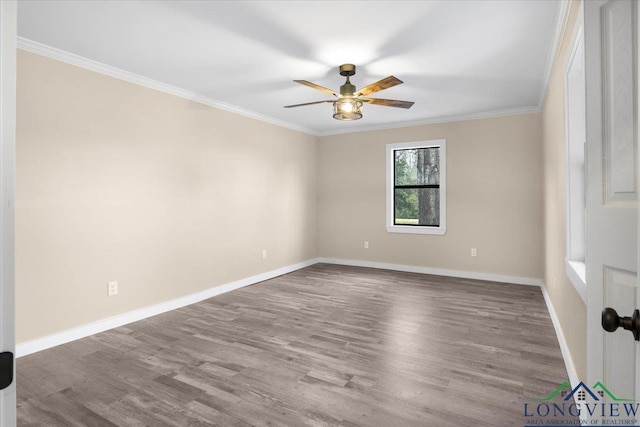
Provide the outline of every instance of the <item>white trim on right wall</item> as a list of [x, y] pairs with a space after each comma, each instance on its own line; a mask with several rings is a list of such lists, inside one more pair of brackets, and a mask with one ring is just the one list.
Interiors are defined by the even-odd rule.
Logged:
[[554, 306], [543, 282], [540, 286], [552, 322], [555, 330], [559, 346], [561, 350], [567, 374], [573, 390], [580, 382], [571, 353]]
[[586, 201], [585, 197], [586, 187], [585, 156], [586, 129], [585, 92], [586, 88], [585, 75], [585, 60], [584, 37], [582, 22], [579, 22], [572, 37], [571, 49], [564, 67], [565, 81], [565, 119], [566, 205], [566, 253], [565, 264], [566, 274], [585, 304], [587, 303], [587, 292], [585, 259], [586, 241]]

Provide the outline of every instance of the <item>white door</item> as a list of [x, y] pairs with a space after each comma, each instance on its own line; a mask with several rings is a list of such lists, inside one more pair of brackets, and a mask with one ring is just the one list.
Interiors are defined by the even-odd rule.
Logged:
[[615, 309], [620, 316], [631, 316], [634, 310], [640, 307], [640, 295], [637, 290], [638, 273], [638, 187], [639, 169], [637, 137], [638, 128], [637, 41], [638, 3], [632, 0], [585, 1], [586, 95], [587, 129], [586, 157], [587, 191], [587, 233], [586, 272], [588, 292], [587, 316], [588, 326], [587, 382], [590, 387], [600, 380], [617, 398], [640, 399], [640, 346], [631, 333], [620, 328], [612, 333], [605, 332], [601, 325], [601, 312], [606, 306]]
[[[0, 353], [15, 353], [14, 324], [14, 233], [13, 235], [15, 139], [16, 40], [17, 2], [1, 0], [0, 5], [0, 191], [0, 347]], [[0, 391], [0, 427], [16, 426], [16, 392], [15, 381], [10, 385]], [[0, 364], [1, 369], [7, 366]], [[0, 379], [4, 373], [0, 372]]]

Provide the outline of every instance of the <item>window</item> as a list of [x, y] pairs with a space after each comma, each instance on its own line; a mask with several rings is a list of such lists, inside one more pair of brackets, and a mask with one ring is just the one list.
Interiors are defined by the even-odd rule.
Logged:
[[585, 210], [586, 206], [585, 193], [585, 151], [586, 129], [585, 93], [586, 89], [585, 74], [585, 55], [582, 28], [580, 27], [576, 34], [571, 54], [568, 61], [566, 72], [566, 128], [567, 208], [567, 240], [566, 269], [567, 275], [586, 304], [587, 294], [585, 259], [585, 243], [586, 229]]
[[446, 230], [446, 140], [434, 140], [430, 141], [387, 144], [387, 231], [392, 232], [424, 234], [444, 234]]

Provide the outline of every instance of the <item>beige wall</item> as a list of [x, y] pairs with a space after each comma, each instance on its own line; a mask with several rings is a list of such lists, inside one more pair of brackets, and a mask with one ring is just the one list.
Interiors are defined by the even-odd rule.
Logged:
[[[16, 322], [18, 343], [161, 302], [316, 257], [316, 146], [317, 138], [175, 97], [20, 50], [18, 58], [18, 105], [16, 201]], [[120, 295], [107, 297], [107, 281], [119, 281]], [[268, 260], [262, 260], [262, 249], [268, 249]]]
[[[320, 256], [530, 278], [543, 278], [554, 304], [580, 377], [584, 377], [586, 356], [585, 307], [564, 272], [565, 228], [564, 67], [578, 9], [572, 4], [568, 28], [556, 61], [543, 113], [510, 116], [322, 137], [318, 138], [213, 108], [22, 51], [18, 55], [18, 109], [16, 219], [16, 330], [19, 343]], [[445, 236], [388, 233], [385, 228], [385, 144], [441, 138], [447, 139], [448, 229]], [[107, 297], [107, 281], [118, 280], [121, 292], [116, 297]], [[478, 248], [478, 257], [470, 257], [471, 247]], [[261, 260], [262, 249], [268, 249], [268, 260]], [[367, 239], [371, 248], [362, 248]]]
[[[319, 168], [318, 197], [319, 251], [321, 256], [353, 260], [360, 260], [540, 279], [543, 273], [543, 251], [541, 114], [525, 114], [511, 116], [321, 137], [318, 149]], [[385, 147], [387, 143], [440, 139], [447, 139], [447, 233], [443, 236], [388, 233], [385, 226]], [[477, 257], [470, 257], [471, 247], [477, 248]], [[370, 241], [370, 249], [363, 249], [364, 240]]]
[[566, 167], [565, 124], [565, 81], [566, 65], [579, 16], [578, 14], [581, 2], [572, 0], [566, 29], [555, 62], [543, 112], [544, 193], [545, 247], [545, 265], [544, 280], [550, 297], [557, 313], [579, 378], [586, 378], [586, 307], [581, 298], [567, 277], [565, 268], [566, 246]]

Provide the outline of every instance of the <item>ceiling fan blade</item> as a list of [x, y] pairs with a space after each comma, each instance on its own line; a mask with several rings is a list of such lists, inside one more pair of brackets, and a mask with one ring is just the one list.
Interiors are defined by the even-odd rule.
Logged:
[[390, 88], [397, 85], [401, 84], [404, 82], [393, 76], [389, 76], [379, 81], [373, 83], [359, 90], [355, 95], [357, 96], [366, 95], [386, 89]]
[[387, 106], [407, 109], [411, 108], [415, 103], [410, 101], [392, 100], [388, 99], [370, 98], [359, 98], [361, 101], [376, 105]]
[[307, 86], [335, 96], [337, 97], [338, 96], [335, 92], [330, 89], [305, 80], [294, 80], [294, 82], [305, 85]]
[[284, 108], [288, 108], [304, 106], [317, 104], [324, 103], [332, 103], [335, 101], [331, 100], [325, 100], [323, 101], [318, 101], [306, 103], [292, 105], [284, 106]]

